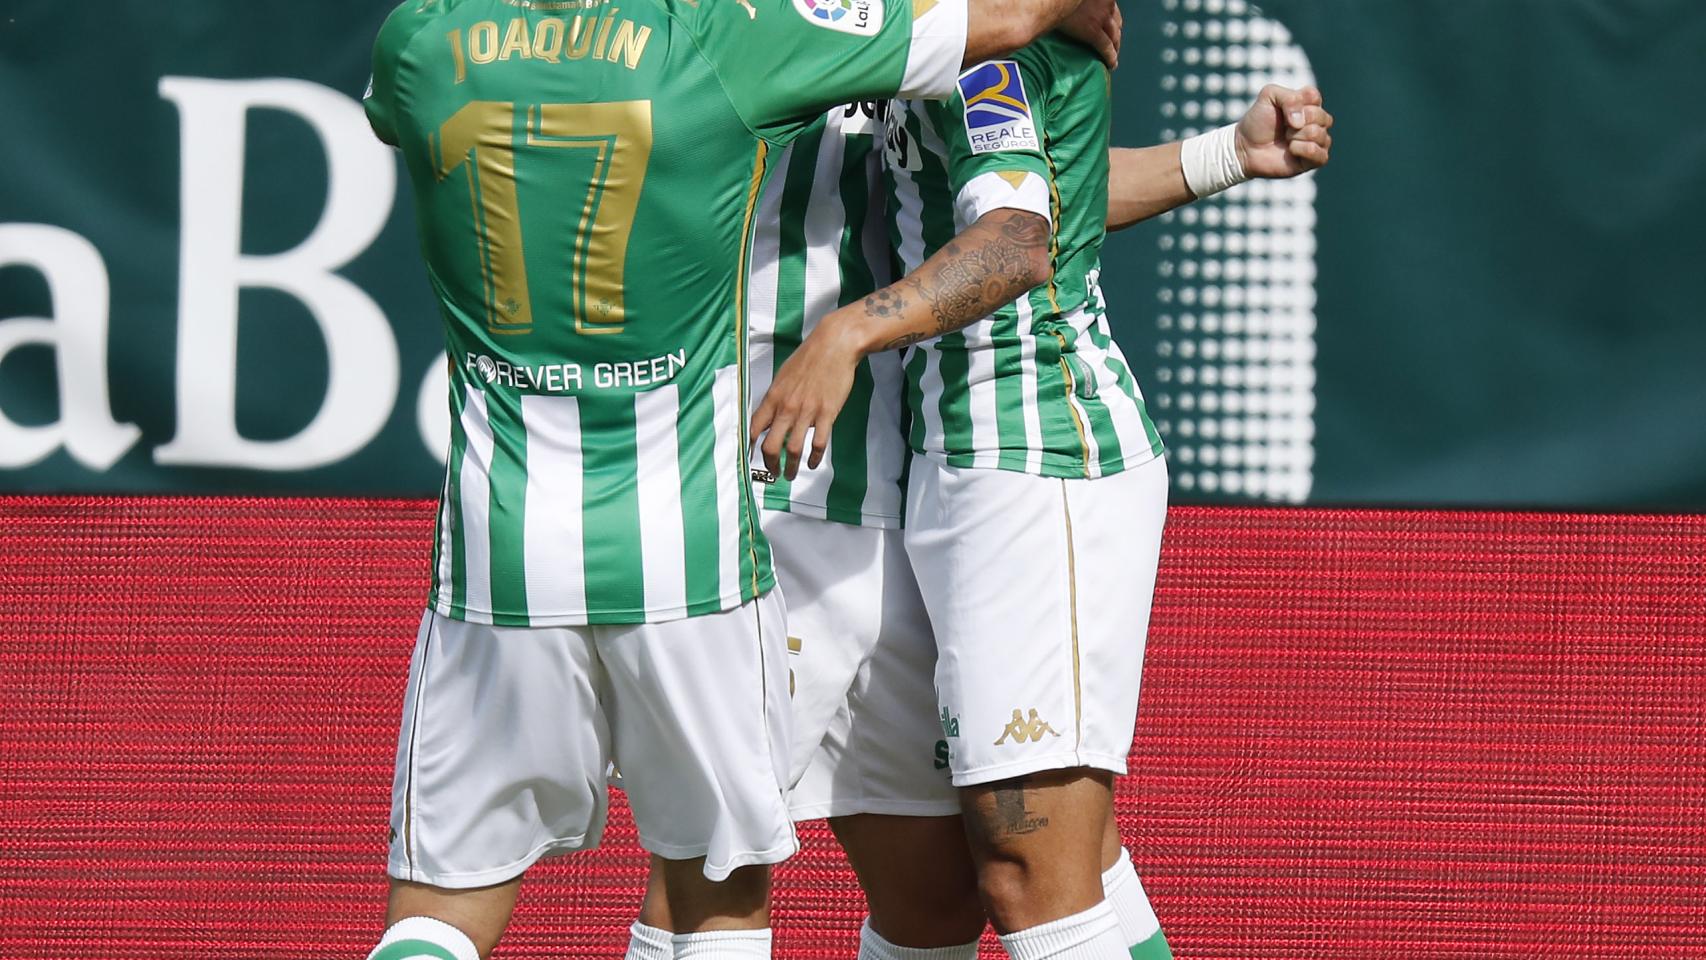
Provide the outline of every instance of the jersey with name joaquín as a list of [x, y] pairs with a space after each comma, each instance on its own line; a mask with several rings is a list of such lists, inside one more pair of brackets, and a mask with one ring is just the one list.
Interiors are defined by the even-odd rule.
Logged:
[[728, 609], [768, 591], [774, 580], [747, 476], [744, 296], [752, 219], [773, 145], [787, 145], [833, 104], [894, 96], [947, 96], [965, 44], [965, 0], [943, 0], [915, 18], [911, 0], [408, 0], [389, 17], [377, 39], [367, 113], [379, 137], [400, 147], [411, 181], [422, 251], [444, 323], [449, 360], [452, 433], [434, 557], [431, 607], [454, 619], [527, 626], [657, 622]]
[[[757, 403], [778, 369], [829, 311], [855, 302], [892, 281], [892, 256], [883, 201], [880, 136], [890, 101], [867, 101], [834, 108], [777, 156], [774, 175], [760, 202], [753, 248], [750, 299], [752, 398]], [[764, 508], [855, 525], [894, 529], [901, 524], [904, 498], [903, 476], [909, 451], [903, 431], [904, 403], [900, 352], [891, 351], [871, 356], [858, 367], [849, 399], [836, 421], [824, 461], [818, 469], [801, 468], [795, 481], [780, 477], [758, 490]]]
[[1109, 104], [1107, 70], [1087, 48], [1050, 34], [1004, 60], [983, 63], [961, 74], [956, 95], [948, 102], [898, 101], [890, 115], [886, 159], [893, 240], [908, 273], [981, 217], [1000, 208], [1021, 209], [1049, 219], [1053, 279], [973, 325], [910, 348], [905, 361], [912, 450], [951, 466], [1003, 469], [1063, 478], [1104, 476], [1150, 461], [1164, 450], [1129, 366], [1111, 335], [1098, 277], [1107, 203]]

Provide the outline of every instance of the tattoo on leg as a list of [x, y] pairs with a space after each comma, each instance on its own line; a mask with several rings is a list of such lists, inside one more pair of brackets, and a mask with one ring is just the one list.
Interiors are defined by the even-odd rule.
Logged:
[[1008, 786], [997, 787], [994, 791], [996, 810], [996, 831], [998, 836], [1018, 836], [1028, 834], [1049, 825], [1048, 817], [1032, 817], [1026, 807], [1023, 778]]

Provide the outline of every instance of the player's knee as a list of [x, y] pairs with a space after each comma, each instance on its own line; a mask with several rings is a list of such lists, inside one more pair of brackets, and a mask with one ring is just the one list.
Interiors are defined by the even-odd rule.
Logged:
[[872, 924], [884, 938], [897, 945], [922, 949], [956, 946], [974, 941], [980, 937], [987, 921], [975, 879], [969, 875], [965, 884], [932, 885], [928, 890], [916, 886], [906, 891], [904, 896], [872, 896], [868, 900]]
[[978, 894], [983, 907], [998, 931], [1009, 931], [1026, 928], [1033, 925], [1033, 913], [1038, 904], [1034, 885], [1036, 873], [1022, 856], [997, 856], [985, 857], [978, 870]]

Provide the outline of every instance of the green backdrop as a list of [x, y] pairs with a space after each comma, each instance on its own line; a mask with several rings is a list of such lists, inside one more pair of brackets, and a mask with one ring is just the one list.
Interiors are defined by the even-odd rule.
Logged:
[[[1236, 0], [1128, 1], [1125, 60], [1115, 76], [1116, 142], [1135, 146], [1226, 121], [1263, 78], [1319, 81], [1338, 120], [1333, 164], [1309, 181], [1241, 191], [1109, 238], [1103, 280], [1120, 340], [1136, 366], [1173, 454], [1176, 498], [1652, 509], [1706, 509], [1706, 133], [1698, 92], [1706, 43], [1706, 3], [1680, 0], [1270, 0], [1259, 12]], [[426, 439], [443, 415], [435, 381], [441, 342], [393, 161], [363, 137], [355, 102], [367, 79], [367, 48], [387, 5], [315, 0], [281, 6], [214, 2], [67, 4], [10, 0], [0, 17], [0, 490], [433, 494], [441, 471]]]

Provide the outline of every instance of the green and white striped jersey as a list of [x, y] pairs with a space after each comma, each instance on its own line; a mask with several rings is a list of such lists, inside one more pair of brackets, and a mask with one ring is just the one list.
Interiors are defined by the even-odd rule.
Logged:
[[[769, 387], [776, 371], [828, 312], [858, 300], [892, 281], [893, 269], [883, 202], [882, 170], [876, 135], [889, 103], [868, 101], [835, 108], [780, 154], [760, 205], [755, 232], [749, 300], [751, 396], [755, 404]], [[886, 528], [900, 526], [904, 499], [903, 474], [908, 453], [903, 427], [904, 403], [900, 353], [892, 351], [872, 356], [857, 371], [851, 395], [836, 422], [823, 465], [760, 487], [761, 503], [767, 508], [850, 524]]]
[[893, 242], [908, 273], [988, 212], [1008, 207], [1046, 216], [1052, 228], [1053, 280], [973, 325], [909, 349], [905, 361], [911, 449], [952, 466], [997, 468], [1055, 477], [1098, 477], [1139, 465], [1163, 453], [1131, 371], [1111, 335], [1098, 280], [1107, 202], [1109, 101], [1107, 71], [1088, 49], [1051, 34], [1005, 60], [987, 62], [961, 74], [955, 98], [945, 102], [898, 101], [888, 117], [886, 164]]
[[964, 52], [965, 0], [747, 0], [707, 3], [696, 0], [551, 0], [406, 0], [388, 19], [376, 44], [367, 115], [380, 138], [399, 146], [409, 174], [427, 274], [439, 304], [450, 362], [451, 443], [436, 543], [431, 606], [451, 618], [513, 626], [650, 623], [730, 609], [767, 591], [775, 582], [746, 467], [746, 290], [753, 219], [775, 147], [787, 146], [835, 103], [876, 97], [948, 95]]

